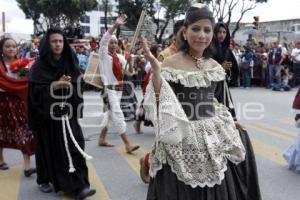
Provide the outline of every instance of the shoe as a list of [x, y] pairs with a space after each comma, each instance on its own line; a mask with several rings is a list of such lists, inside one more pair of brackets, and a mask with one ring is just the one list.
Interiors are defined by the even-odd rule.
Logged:
[[28, 170], [24, 170], [24, 173], [25, 177], [29, 177], [33, 174], [36, 173], [36, 168], [31, 168]]
[[135, 151], [139, 149], [141, 147], [138, 145], [134, 145], [136, 146], [130, 146], [129, 148], [125, 147], [126, 151], [126, 153], [130, 154]]
[[145, 184], [148, 184], [150, 182], [150, 178], [149, 173], [146, 169], [145, 165], [144, 164], [144, 159], [143, 156], [140, 160], [140, 176], [142, 180]]
[[45, 184], [40, 184], [39, 186], [39, 190], [44, 193], [48, 193], [52, 192], [52, 189], [49, 183], [43, 183]]
[[83, 189], [76, 197], [76, 200], [82, 200], [86, 198], [95, 194], [96, 192], [96, 190], [94, 190], [96, 189], [87, 188]]
[[1, 164], [0, 165], [0, 170], [8, 170], [9, 168], [9, 167], [5, 162]]

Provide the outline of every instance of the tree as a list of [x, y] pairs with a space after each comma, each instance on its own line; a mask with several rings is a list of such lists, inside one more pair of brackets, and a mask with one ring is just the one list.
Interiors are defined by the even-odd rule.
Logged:
[[154, 5], [153, 7], [154, 1], [155, 0], [119, 0], [119, 7], [118, 5], [119, 14], [126, 14], [128, 18], [127, 17], [127, 21], [126, 26], [130, 29], [134, 30], [136, 27], [138, 23], [142, 10], [146, 11], [147, 14], [151, 16], [155, 14]]
[[[153, 15], [153, 20], [156, 25], [157, 29], [156, 28], [156, 33], [155, 37], [156, 41], [160, 43], [162, 41], [162, 37], [166, 28], [171, 20], [174, 20], [175, 17], [180, 16], [180, 15], [185, 13], [188, 8], [190, 7], [191, 3], [191, 1], [173, 0], [161, 0], [160, 2], [160, 6], [165, 9], [164, 19], [162, 22], [159, 18], [159, 15], [157, 18], [154, 16]], [[180, 8], [182, 9], [177, 9]]]
[[65, 26], [68, 24], [73, 24], [78, 21], [81, 16], [87, 11], [89, 11], [95, 8], [97, 4], [96, 0], [63, 0], [65, 1], [57, 0], [17, 0], [19, 6], [25, 14], [26, 18], [32, 19], [34, 23], [35, 33], [38, 31], [46, 31], [43, 29], [47, 29], [54, 26]]
[[[119, 0], [119, 12], [124, 13], [128, 15], [127, 26], [131, 29], [135, 29], [138, 23], [139, 18], [142, 10], [146, 10], [147, 15], [151, 17], [153, 22], [156, 26], [155, 37], [156, 42], [161, 43], [162, 41], [162, 37], [166, 28], [171, 20], [172, 20], [179, 15], [184, 13], [186, 9], [190, 4], [190, 1], [175, 0], [162, 0], [158, 1], [152, 0], [133, 0], [129, 1], [125, 0]], [[160, 19], [159, 16], [161, 10], [165, 10], [164, 19]], [[159, 15], [155, 15], [156, 12]]]
[[226, 21], [226, 23], [229, 27], [230, 22], [231, 24], [233, 10], [234, 11], [236, 11], [238, 7], [241, 7], [241, 10], [239, 11], [240, 15], [236, 23], [235, 22], [235, 27], [231, 35], [234, 38], [235, 34], [240, 27], [240, 23], [243, 17], [248, 11], [253, 10], [256, 6], [257, 3], [263, 3], [268, 1], [266, 0], [210, 0], [208, 1], [207, 1], [214, 14], [215, 18], [219, 21]]
[[[135, 29], [139, 19], [142, 10], [145, 10], [149, 16], [151, 16], [152, 20], [156, 26], [155, 37], [156, 42], [161, 43], [164, 32], [170, 21], [179, 16], [185, 13], [189, 6], [194, 3], [204, 3], [208, 5], [214, 14], [215, 18], [222, 21], [226, 20], [226, 23], [229, 25], [232, 19], [232, 13], [237, 10], [238, 6], [241, 6], [240, 16], [237, 22], [234, 30], [232, 34], [234, 36], [235, 32], [239, 29], [240, 23], [245, 13], [255, 8], [257, 3], [267, 2], [267, 0], [184, 0], [186, 1], [178, 0], [128, 0], [119, 0], [119, 12], [124, 13], [128, 15], [128, 19], [127, 26], [131, 29]], [[159, 18], [161, 12], [164, 13], [163, 19]]]
[[109, 0], [102, 0], [103, 9], [104, 13], [104, 20], [105, 30], [109, 29], [108, 28], [107, 26], [108, 24], [108, 13], [111, 13], [112, 9], [112, 6], [109, 2]]

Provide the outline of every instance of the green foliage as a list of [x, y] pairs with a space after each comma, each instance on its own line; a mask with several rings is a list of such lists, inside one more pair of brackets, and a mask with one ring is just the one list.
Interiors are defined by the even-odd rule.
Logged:
[[89, 11], [95, 8], [97, 4], [97, 0], [39, 0], [17, 0], [19, 6], [23, 11], [27, 18], [33, 19], [35, 25], [40, 23], [39, 20], [42, 14], [48, 21], [48, 26], [58, 26], [62, 23], [64, 24], [71, 23], [71, 24], [77, 21], [84, 13], [84, 12]]
[[119, 7], [118, 5], [119, 13], [121, 14], [125, 14], [128, 16], [126, 26], [131, 29], [134, 30], [136, 27], [141, 14], [142, 10], [145, 10], [149, 16], [154, 16], [155, 12], [154, 7], [154, 0], [119, 0]]

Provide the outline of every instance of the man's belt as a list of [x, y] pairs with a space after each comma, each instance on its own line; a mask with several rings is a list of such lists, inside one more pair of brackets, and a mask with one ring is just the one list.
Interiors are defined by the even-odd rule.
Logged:
[[105, 88], [112, 90], [121, 91], [123, 90], [123, 86], [121, 85], [105, 85]]

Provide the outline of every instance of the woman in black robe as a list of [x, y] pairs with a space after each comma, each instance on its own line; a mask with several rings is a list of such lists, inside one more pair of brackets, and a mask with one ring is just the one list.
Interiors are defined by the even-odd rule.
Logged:
[[[67, 131], [67, 139], [64, 139], [64, 134], [62, 126], [62, 116], [68, 115], [70, 127], [73, 131], [73, 135], [79, 146], [84, 150], [84, 137], [80, 126], [77, 121], [82, 115], [83, 102], [81, 86], [80, 72], [76, 56], [69, 45], [61, 30], [57, 29], [49, 29], [42, 40], [40, 48], [40, 56], [32, 67], [29, 78], [29, 92], [28, 96], [29, 118], [29, 124], [34, 134], [36, 141], [36, 154], [37, 182], [42, 192], [51, 192], [50, 182], [53, 185], [56, 192], [61, 191], [75, 196], [79, 199], [83, 199], [94, 194], [96, 190], [90, 189], [88, 177], [88, 170], [85, 159], [81, 154], [70, 137], [70, 131]], [[74, 164], [71, 171], [70, 163]]]
[[218, 22], [214, 27], [214, 42], [213, 40], [215, 51], [216, 49], [216, 53], [213, 57], [213, 59], [217, 61], [218, 63], [222, 65], [225, 70], [227, 75], [226, 78], [227, 82], [229, 86], [238, 86], [239, 68], [236, 60], [235, 57], [230, 48], [230, 33], [227, 25], [223, 22]]
[[[233, 103], [233, 101], [229, 87], [226, 93], [228, 94], [224, 93], [224, 81], [217, 83], [216, 89], [216, 93], [215, 97], [227, 107], [232, 116], [238, 130], [246, 151], [245, 161], [236, 166], [233, 166], [233, 173], [238, 174], [243, 174], [243, 181], [240, 185], [240, 192], [243, 193], [245, 199], [261, 199], [260, 189], [256, 163], [255, 156], [251, 142], [247, 131], [238, 121]], [[229, 30], [226, 24], [222, 22], [218, 22], [214, 27], [214, 39], [213, 43], [216, 51], [213, 57], [225, 70], [226, 74], [226, 81], [227, 85], [232, 86], [237, 86], [237, 82], [239, 74], [239, 70], [237, 62], [230, 48], [230, 35]], [[222, 31], [226, 31], [225, 37], [220, 36]], [[229, 61], [229, 67], [227, 65], [226, 61]]]

